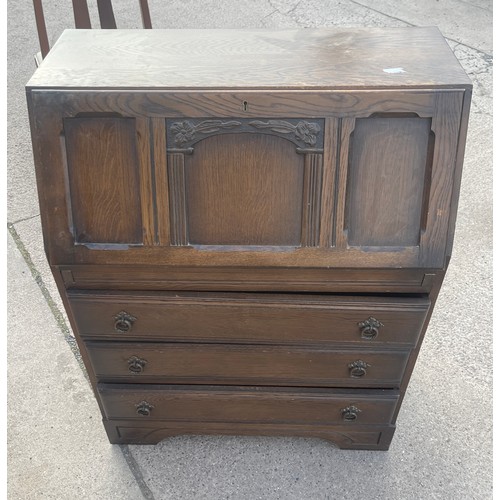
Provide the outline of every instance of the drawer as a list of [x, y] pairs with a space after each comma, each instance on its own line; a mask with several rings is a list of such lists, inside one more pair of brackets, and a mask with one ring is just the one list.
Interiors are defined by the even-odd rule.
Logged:
[[79, 333], [82, 337], [119, 340], [159, 340], [196, 342], [269, 343], [281, 344], [292, 343], [344, 343], [368, 346], [392, 344], [403, 346], [415, 346], [429, 308], [429, 299], [425, 297], [361, 296], [321, 295], [171, 292], [108, 292], [70, 291], [68, 296]]
[[98, 389], [105, 415], [109, 418], [178, 421], [187, 421], [265, 423], [318, 423], [331, 424], [348, 423], [353, 425], [360, 424], [387, 424], [391, 422], [399, 396], [396, 391], [384, 391], [380, 390], [364, 391], [334, 390], [301, 388], [201, 386], [98, 384]]
[[100, 381], [120, 381], [129, 382], [218, 384], [233, 385], [281, 385], [347, 387], [398, 387], [405, 369], [410, 351], [386, 351], [350, 349], [339, 350], [296, 347], [201, 344], [155, 344], [87, 342], [86, 346], [95, 374]]

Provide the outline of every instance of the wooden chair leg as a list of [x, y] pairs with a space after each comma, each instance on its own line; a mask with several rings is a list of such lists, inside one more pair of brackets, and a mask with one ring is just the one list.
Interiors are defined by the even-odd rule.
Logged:
[[[34, 11], [39, 41], [41, 52], [41, 60], [46, 56], [50, 49], [48, 39], [45, 20], [43, 11], [42, 0], [33, 0]], [[40, 64], [37, 60], [37, 66]]]
[[72, 0], [73, 5], [73, 9], [75, 24], [75, 28], [80, 29], [91, 29], [91, 24], [87, 2], [86, 0]]
[[152, 25], [150, 13], [149, 9], [148, 0], [139, 0], [143, 28], [148, 29], [152, 29]]
[[115, 29], [117, 28], [115, 19], [112, 5], [111, 0], [97, 0], [97, 4], [100, 22], [102, 29]]

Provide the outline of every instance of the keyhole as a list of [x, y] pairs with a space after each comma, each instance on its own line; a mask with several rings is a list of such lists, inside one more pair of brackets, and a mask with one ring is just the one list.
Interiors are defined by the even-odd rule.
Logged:
[[243, 110], [246, 111], [248, 110], [248, 103], [245, 99], [245, 101], [243, 101]]

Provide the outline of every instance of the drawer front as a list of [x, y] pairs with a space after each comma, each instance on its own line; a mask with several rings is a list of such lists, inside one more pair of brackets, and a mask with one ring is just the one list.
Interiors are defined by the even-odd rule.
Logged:
[[245, 384], [356, 387], [397, 387], [403, 374], [410, 351], [376, 351], [316, 349], [296, 347], [222, 345], [212, 344], [154, 344], [87, 342], [86, 345], [95, 374], [100, 381], [119, 381], [137, 383], [185, 383], [241, 385]]
[[350, 391], [315, 389], [300, 389], [211, 386], [190, 386], [150, 385], [136, 386], [117, 384], [98, 384], [98, 390], [106, 416], [111, 418], [177, 421], [188, 421], [266, 423], [279, 422], [283, 423], [368, 424], [390, 424], [399, 396], [395, 391]]
[[160, 293], [94, 292], [79, 291], [68, 293], [73, 314], [81, 337], [119, 340], [156, 340], [206, 342], [266, 343], [345, 343], [368, 346], [389, 344], [409, 346], [415, 346], [429, 307], [428, 298], [372, 297], [316, 295], [300, 295], [167, 292]]

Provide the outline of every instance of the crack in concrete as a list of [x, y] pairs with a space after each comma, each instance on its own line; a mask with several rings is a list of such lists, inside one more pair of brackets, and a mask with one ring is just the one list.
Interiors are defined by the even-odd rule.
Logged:
[[278, 12], [281, 14], [285, 16], [287, 16], [294, 12], [302, 1], [303, 0], [298, 0], [296, 4], [287, 11], [285, 12], [284, 12], [279, 9], [280, 8], [275, 6], [272, 0], [268, 0], [269, 5], [273, 8], [275, 9], [270, 15], [276, 13], [274, 12]]
[[299, 5], [302, 1], [303, 0], [298, 0], [298, 1], [293, 8], [292, 8], [288, 11], [287, 11], [285, 15], [288, 15], [295, 11]]
[[352, 4], [353, 3], [357, 5], [382, 15], [389, 18], [393, 19], [408, 25], [409, 26], [416, 27], [417, 25], [410, 23], [409, 22], [394, 16], [385, 13], [371, 7], [363, 4], [355, 0], [350, 0]]
[[12, 222], [8, 222], [8, 224], [12, 224], [13, 225], [22, 222], [30, 220], [40, 216], [40, 214], [34, 214], [36, 215], [29, 216], [16, 220]]
[[492, 13], [492, 10], [478, 5], [474, 3], [469, 2], [465, 0], [457, 0], [458, 2], [477, 8], [483, 10], [487, 12]]
[[280, 12], [278, 11], [280, 10], [276, 9], [274, 10], [268, 14], [266, 15], [260, 20], [261, 23], [261, 25], [263, 21], [269, 17], [270, 17], [277, 12]]
[[[372, 7], [365, 5], [358, 1], [354, 0], [350, 0], [350, 2], [370, 10], [384, 16], [398, 21], [406, 24], [413, 27], [417, 27], [418, 26], [400, 18], [387, 14]], [[492, 55], [487, 52], [454, 39], [449, 37], [444, 37], [448, 40], [473, 50], [488, 57], [492, 57]]]
[[[29, 253], [16, 230], [13, 223], [7, 223], [8, 232], [9, 231], [35, 282], [38, 286], [55, 319], [58, 326], [71, 351], [76, 359], [81, 370], [87, 382], [91, 385], [86, 369], [83, 363], [79, 349], [75, 338], [66, 322], [64, 316], [55, 302], [46, 286], [40, 273], [34, 264]], [[146, 484], [139, 467], [129, 450], [127, 445], [119, 445], [126, 462], [141, 492], [146, 500], [155, 500], [153, 494]], [[19, 221], [28, 220], [37, 216], [33, 216]]]
[[486, 60], [487, 60], [488, 57], [492, 61], [493, 56], [489, 53], [460, 41], [453, 39], [454, 38], [444, 37], [448, 40], [451, 41], [475, 51], [482, 55], [480, 56]]
[[134, 477], [141, 492], [146, 500], [156, 500], [152, 492], [146, 483], [143, 476], [140, 468], [132, 454], [130, 450], [128, 445], [118, 445]]
[[46, 286], [40, 273], [34, 264], [29, 253], [12, 223], [8, 223], [7, 227], [18, 249], [26, 263], [31, 273], [34, 280], [40, 289], [44, 298], [48, 305], [56, 321], [63, 336], [70, 348], [85, 376], [86, 380], [90, 383], [85, 367], [82, 360], [76, 340], [67, 324], [63, 314], [59, 309]]

